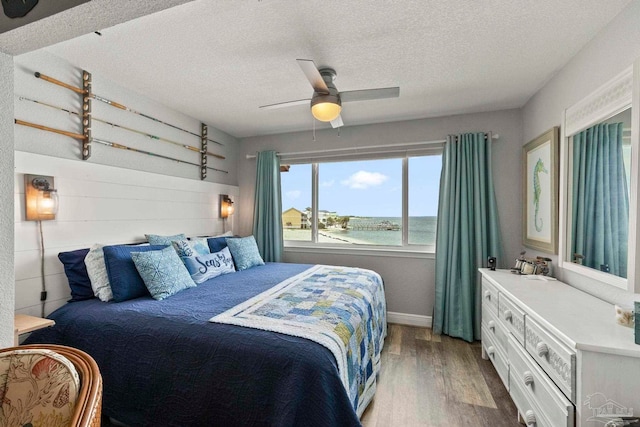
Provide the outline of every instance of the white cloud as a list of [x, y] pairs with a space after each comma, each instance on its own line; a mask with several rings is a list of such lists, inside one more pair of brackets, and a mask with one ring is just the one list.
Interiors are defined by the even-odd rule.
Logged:
[[378, 186], [385, 182], [389, 178], [386, 175], [376, 172], [358, 171], [345, 180], [341, 181], [341, 184], [347, 186], [352, 189], [366, 189], [374, 186]]
[[329, 181], [325, 181], [320, 183], [320, 186], [323, 187], [332, 187], [334, 185], [335, 181], [336, 180], [331, 180]]
[[299, 190], [290, 190], [292, 191], [288, 191], [285, 193], [286, 197], [292, 199], [296, 199], [300, 197], [301, 193], [301, 191]]

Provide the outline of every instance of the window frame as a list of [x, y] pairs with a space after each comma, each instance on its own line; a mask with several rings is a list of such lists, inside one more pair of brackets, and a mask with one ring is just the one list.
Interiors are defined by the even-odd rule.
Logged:
[[409, 243], [409, 159], [413, 157], [442, 156], [443, 152], [442, 147], [434, 147], [428, 150], [418, 150], [414, 153], [404, 152], [403, 155], [350, 157], [341, 161], [354, 161], [377, 160], [388, 158], [402, 159], [402, 245], [349, 245], [337, 243], [318, 243], [318, 231], [317, 222], [319, 206], [319, 164], [324, 163], [340, 162], [340, 160], [330, 161], [323, 161], [316, 159], [297, 159], [288, 163], [294, 165], [310, 164], [312, 177], [311, 182], [312, 189], [311, 204], [312, 212], [311, 233], [311, 241], [295, 240], [284, 240], [285, 252], [340, 254], [391, 256], [419, 258], [435, 258], [435, 245], [421, 245]]

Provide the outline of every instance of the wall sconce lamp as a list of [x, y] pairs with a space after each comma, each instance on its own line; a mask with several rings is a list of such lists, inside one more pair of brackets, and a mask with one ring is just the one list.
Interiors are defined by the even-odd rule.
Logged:
[[58, 196], [57, 191], [54, 187], [54, 178], [50, 176], [45, 176], [25, 174], [25, 194], [26, 220], [31, 221], [54, 220], [58, 211]]
[[227, 195], [220, 194], [220, 218], [221, 218], [225, 219], [234, 214], [234, 208], [232, 199]]

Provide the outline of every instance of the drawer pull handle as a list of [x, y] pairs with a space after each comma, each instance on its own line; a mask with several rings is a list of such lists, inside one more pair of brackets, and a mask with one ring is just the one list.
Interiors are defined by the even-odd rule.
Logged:
[[525, 422], [527, 426], [534, 425], [536, 424], [536, 417], [533, 411], [532, 410], [528, 410], [525, 414]]
[[512, 311], [507, 309], [507, 310], [504, 311], [504, 316], [505, 320], [511, 320], [513, 316]]
[[538, 354], [539, 357], [542, 357], [547, 356], [549, 351], [548, 347], [545, 343], [541, 342], [536, 345], [536, 350]]
[[488, 322], [488, 325], [489, 329], [494, 331], [495, 333], [495, 322], [492, 320]]
[[484, 297], [489, 300], [491, 299], [491, 292], [488, 290], [487, 289], [484, 293]]
[[494, 346], [489, 346], [487, 349], [487, 353], [492, 357], [493, 357], [495, 353], [495, 349]]
[[533, 385], [534, 381], [534, 378], [532, 372], [528, 371], [525, 371], [523, 375], [524, 382], [525, 386], [529, 386]]

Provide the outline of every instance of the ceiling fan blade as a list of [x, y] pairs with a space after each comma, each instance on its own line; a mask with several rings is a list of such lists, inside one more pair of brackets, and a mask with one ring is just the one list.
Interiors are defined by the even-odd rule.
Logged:
[[382, 88], [350, 91], [340, 92], [340, 97], [342, 102], [349, 102], [370, 100], [399, 97], [400, 87], [389, 87], [387, 88]]
[[303, 99], [299, 100], [285, 102], [272, 104], [260, 106], [259, 108], [262, 109], [276, 109], [295, 106], [300, 105], [309, 105], [311, 99]]
[[338, 128], [343, 126], [344, 124], [340, 115], [338, 117], [330, 122], [333, 129], [334, 128]]
[[313, 60], [297, 59], [298, 64], [307, 78], [313, 88], [316, 92], [324, 94], [328, 94], [329, 90]]

